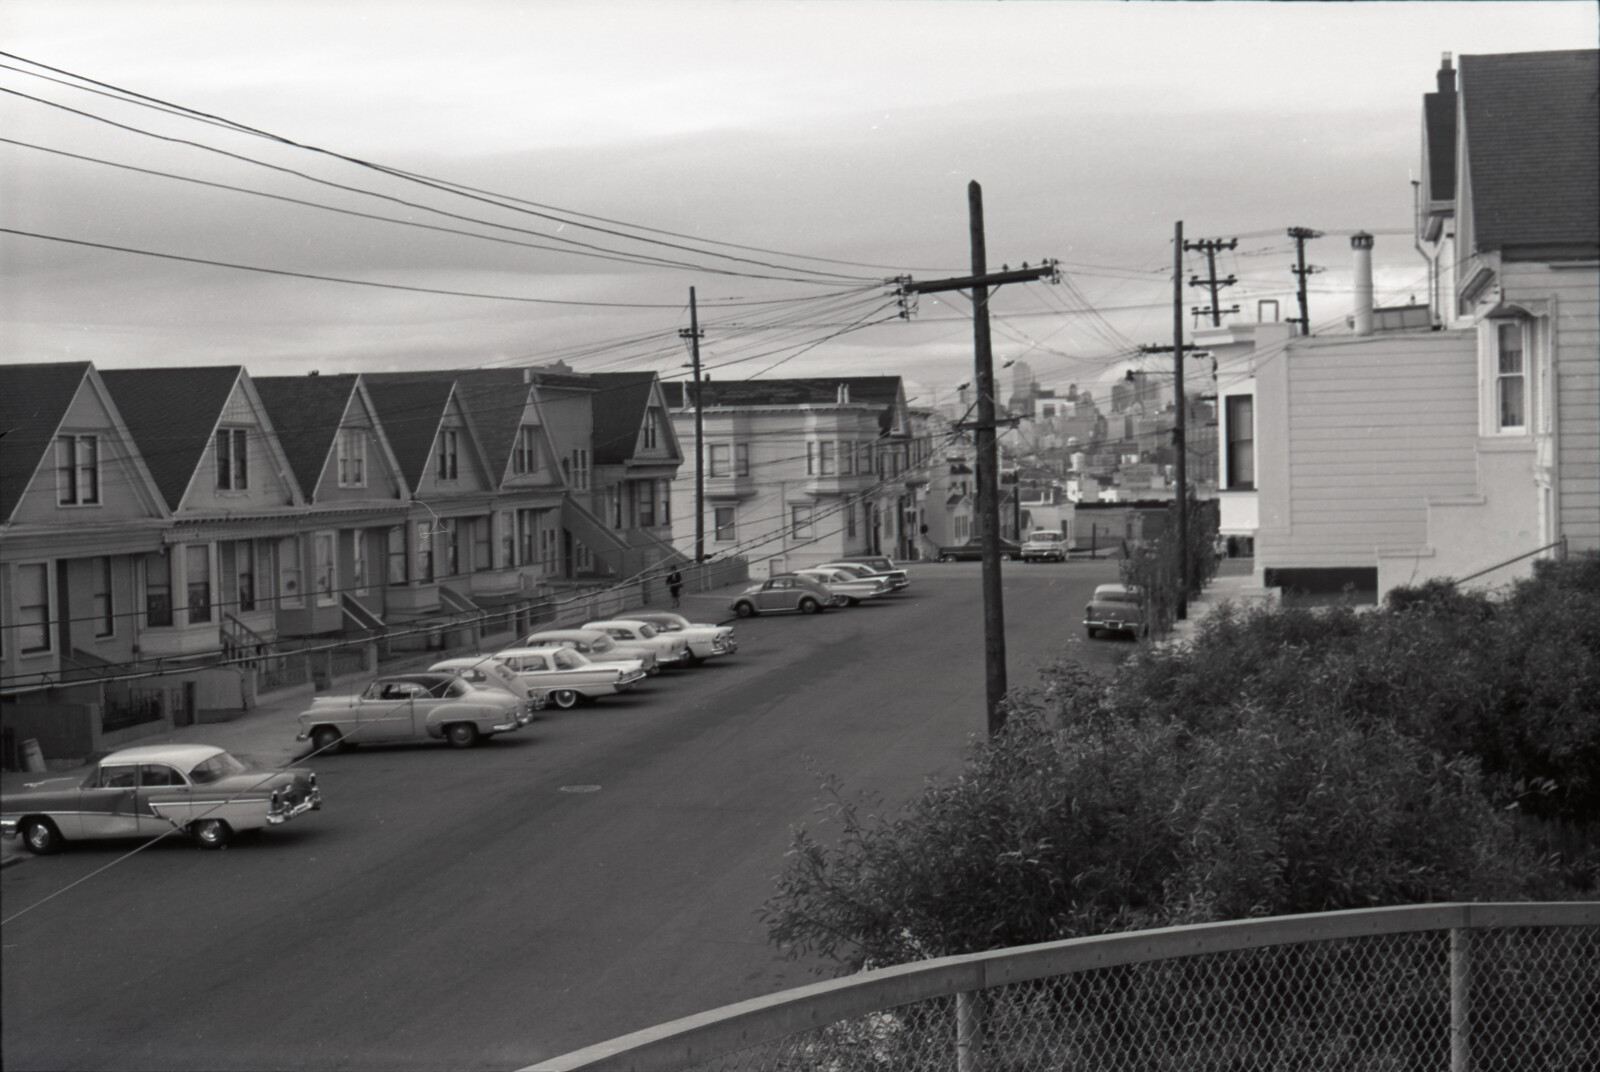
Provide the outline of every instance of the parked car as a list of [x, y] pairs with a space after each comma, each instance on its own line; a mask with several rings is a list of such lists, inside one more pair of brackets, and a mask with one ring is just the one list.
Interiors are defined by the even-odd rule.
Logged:
[[1144, 610], [1142, 592], [1138, 587], [1119, 584], [1104, 584], [1096, 587], [1085, 611], [1085, 624], [1087, 636], [1092, 639], [1101, 631], [1122, 633], [1135, 637], [1149, 635], [1149, 627]]
[[843, 560], [823, 563], [813, 569], [840, 569], [849, 571], [859, 577], [874, 579], [882, 579], [886, 584], [890, 594], [900, 591], [909, 586], [909, 578], [904, 570], [897, 569], [887, 572], [865, 562]]
[[563, 709], [575, 708], [580, 702], [630, 690], [647, 676], [636, 660], [620, 663], [596, 663], [575, 649], [557, 645], [549, 647], [505, 649], [496, 656], [516, 673], [529, 687], [547, 696], [550, 704]]
[[1064, 533], [1056, 530], [1036, 530], [1025, 539], [1020, 550], [1020, 556], [1023, 561], [1050, 561], [1065, 562], [1069, 556], [1068, 546]]
[[580, 629], [552, 629], [535, 632], [524, 639], [521, 646], [531, 648], [566, 647], [585, 655], [590, 662], [623, 666], [636, 662], [647, 675], [654, 676], [660, 672], [656, 645], [644, 643], [619, 641], [606, 632], [585, 627]]
[[534, 715], [530, 704], [497, 687], [478, 687], [449, 672], [416, 672], [379, 677], [358, 694], [316, 698], [309, 709], [297, 716], [301, 729], [295, 740], [310, 740], [316, 752], [332, 751], [349, 744], [373, 744], [442, 739], [457, 747], [469, 747], [495, 734], [512, 732], [528, 724]]
[[641, 620], [630, 618], [605, 620], [586, 623], [584, 629], [602, 632], [608, 635], [620, 646], [649, 645], [655, 652], [658, 665], [663, 668], [672, 668], [689, 665], [691, 659], [687, 642], [682, 638], [659, 634], [653, 626]]
[[[946, 562], [968, 560], [982, 560], [982, 543], [980, 539], [974, 538], [961, 545], [941, 546], [939, 550], [939, 561]], [[999, 540], [1001, 561], [1007, 561], [1020, 557], [1021, 546], [1014, 541], [1003, 538]]]
[[898, 566], [890, 556], [874, 554], [849, 554], [842, 557], [841, 562], [862, 564], [890, 577], [893, 588], [902, 589], [909, 586], [909, 577], [906, 571]]
[[758, 613], [796, 611], [805, 614], [812, 614], [831, 606], [843, 606], [844, 599], [829, 592], [815, 581], [792, 573], [782, 573], [746, 589], [731, 603], [731, 609], [740, 617], [749, 617]]
[[222, 848], [239, 832], [276, 826], [321, 807], [322, 799], [314, 773], [301, 769], [278, 771], [250, 768], [220, 747], [198, 744], [168, 744], [131, 747], [104, 756], [77, 785], [64, 786], [71, 778], [45, 779], [0, 801], [0, 833], [7, 837], [21, 836], [26, 849], [37, 854], [55, 853], [67, 840], [156, 836], [179, 828], [204, 849]]
[[733, 627], [702, 623], [693, 623], [683, 616], [672, 612], [641, 612], [633, 615], [638, 620], [648, 622], [659, 632], [671, 636], [681, 636], [687, 643], [693, 660], [697, 662], [721, 655], [729, 655], [738, 651]]
[[548, 704], [543, 693], [529, 687], [519, 676], [497, 657], [492, 655], [473, 655], [442, 660], [429, 667], [429, 671], [454, 673], [476, 687], [499, 688], [528, 703], [532, 711], [543, 710]]
[[890, 589], [885, 580], [865, 578], [845, 569], [810, 568], [795, 571], [797, 575], [815, 580], [833, 595], [843, 597], [847, 605], [854, 606], [865, 600], [887, 595]]

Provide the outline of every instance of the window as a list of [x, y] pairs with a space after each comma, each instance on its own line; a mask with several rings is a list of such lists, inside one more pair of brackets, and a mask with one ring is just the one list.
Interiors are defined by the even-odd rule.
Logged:
[[189, 623], [211, 622], [210, 545], [186, 545], [183, 550], [186, 567], [186, 592]]
[[874, 472], [873, 442], [869, 441], [864, 441], [859, 444], [857, 459], [857, 472], [870, 475]]
[[655, 408], [651, 407], [646, 409], [645, 422], [643, 433], [643, 448], [647, 450], [657, 449], [659, 445], [659, 436], [660, 412]]
[[590, 487], [589, 460], [589, 451], [585, 449], [574, 449], [572, 453], [571, 478], [574, 488], [578, 490], [586, 490]]
[[243, 612], [255, 610], [255, 544], [249, 540], [221, 542], [218, 546], [223, 607]]
[[813, 534], [812, 521], [814, 508], [810, 505], [791, 505], [791, 536], [800, 539], [810, 539]]
[[49, 563], [40, 563], [17, 566], [17, 618], [18, 648], [23, 654], [51, 651], [49, 580]]
[[612, 527], [619, 530], [625, 527], [624, 510], [624, 503], [621, 484], [613, 484], [609, 491], [609, 495], [612, 517]]
[[846, 504], [846, 537], [855, 537], [857, 533], [857, 516], [856, 505], [853, 501]]
[[113, 636], [115, 632], [115, 618], [113, 600], [111, 559], [107, 557], [98, 557], [91, 560], [92, 586], [92, 600], [95, 637], [100, 638]]
[[340, 431], [337, 444], [338, 487], [365, 487], [367, 482], [365, 460], [367, 434], [365, 428], [345, 428]]
[[749, 444], [745, 443], [734, 444], [734, 473], [736, 477], [748, 477], [750, 473], [750, 459]]
[[439, 480], [454, 480], [458, 478], [458, 445], [459, 433], [451, 428], [440, 431], [437, 475]]
[[62, 505], [90, 505], [99, 504], [98, 437], [91, 435], [64, 435], [57, 438], [58, 502]]
[[473, 568], [478, 571], [493, 569], [492, 546], [491, 517], [486, 515], [470, 521], [473, 539]]
[[511, 511], [502, 511], [499, 515], [499, 531], [501, 547], [501, 553], [498, 565], [502, 568], [512, 567], [518, 564], [516, 557], [516, 545], [515, 514]]
[[669, 524], [671, 520], [670, 513], [670, 481], [663, 479], [658, 482], [657, 492], [658, 512], [658, 524], [663, 525]]
[[457, 576], [462, 572], [460, 558], [460, 531], [461, 523], [459, 519], [442, 519], [436, 530], [436, 539], [443, 540], [443, 556], [445, 568], [443, 576]]
[[220, 490], [245, 490], [248, 486], [248, 460], [247, 429], [218, 429], [215, 446], [216, 488]]
[[433, 531], [431, 525], [425, 521], [416, 525], [417, 550], [419, 566], [418, 579], [425, 582], [432, 581], [434, 577], [434, 565], [432, 535]]
[[831, 441], [823, 441], [818, 443], [819, 475], [827, 476], [835, 474], [835, 444]]
[[367, 533], [360, 529], [352, 531], [351, 554], [351, 576], [352, 586], [356, 593], [364, 595], [368, 593], [370, 585], [367, 545]]
[[319, 606], [327, 606], [335, 604], [338, 600], [336, 580], [336, 534], [331, 532], [314, 533], [314, 542], [316, 601]]
[[287, 609], [297, 609], [303, 606], [303, 568], [298, 537], [285, 537], [280, 541], [279, 558], [280, 565], [279, 576], [280, 606]]
[[140, 784], [144, 787], [165, 787], [186, 786], [188, 783], [178, 771], [171, 767], [163, 764], [143, 764], [138, 767]]
[[1495, 397], [1497, 406], [1496, 427], [1499, 431], [1525, 431], [1528, 425], [1526, 407], [1526, 379], [1523, 326], [1520, 321], [1500, 321], [1496, 325], [1497, 372]]
[[158, 552], [151, 552], [144, 557], [146, 616], [147, 627], [164, 627], [173, 625], [173, 615], [169, 555]]
[[552, 574], [558, 573], [560, 568], [559, 553], [559, 531], [553, 527], [546, 527], [539, 530], [540, 557], [540, 565], [545, 572]]
[[817, 471], [817, 443], [808, 441], [807, 444], [807, 460], [806, 469], [807, 475], [816, 475]]
[[1226, 466], [1226, 487], [1231, 489], [1254, 490], [1254, 461], [1253, 396], [1247, 395], [1227, 396], [1225, 403], [1225, 418], [1227, 423]]
[[735, 542], [736, 538], [735, 514], [736, 508], [731, 506], [716, 506], [714, 510], [714, 541], [725, 543]]
[[709, 448], [709, 476], [714, 478], [730, 476], [730, 457], [731, 449], [729, 444], [711, 444]]
[[538, 426], [525, 424], [519, 427], [513, 458], [513, 472], [519, 475], [528, 475], [536, 472], [538, 468], [538, 457], [537, 440]]
[[656, 513], [655, 482], [651, 480], [637, 481], [634, 485], [636, 490], [637, 502], [637, 514], [640, 527], [652, 527], [657, 524]]
[[403, 585], [407, 582], [405, 526], [394, 526], [387, 529], [386, 538], [387, 583], [392, 586]]
[[538, 511], [530, 509], [517, 510], [517, 565], [533, 565], [538, 562]]

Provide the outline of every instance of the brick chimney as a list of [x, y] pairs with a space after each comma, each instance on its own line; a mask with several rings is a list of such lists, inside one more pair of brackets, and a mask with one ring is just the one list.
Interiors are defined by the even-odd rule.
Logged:
[[1452, 63], [1452, 54], [1448, 52], [1443, 52], [1441, 62], [1441, 66], [1437, 74], [1437, 88], [1439, 93], [1454, 93], [1456, 89], [1455, 81], [1456, 75]]

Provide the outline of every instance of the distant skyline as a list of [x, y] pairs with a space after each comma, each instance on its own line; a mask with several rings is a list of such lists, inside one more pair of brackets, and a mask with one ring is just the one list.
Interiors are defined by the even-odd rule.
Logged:
[[[940, 401], [971, 373], [968, 303], [924, 296], [910, 320], [898, 319], [889, 278], [964, 274], [969, 267], [966, 183], [983, 184], [990, 267], [1060, 258], [1064, 283], [1004, 287], [994, 296], [996, 361], [1024, 359], [1047, 389], [1119, 375], [1138, 343], [1171, 343], [1172, 224], [1184, 220], [1186, 236], [1241, 239], [1217, 267], [1241, 279], [1222, 296], [1252, 315], [1263, 298], [1295, 316], [1288, 226], [1314, 227], [1311, 321], [1340, 331], [1350, 307], [1350, 232], [1372, 231], [1379, 303], [1424, 299], [1427, 274], [1410, 236], [1421, 107], [1442, 55], [1596, 47], [1597, 5], [1571, 0], [1364, 3], [946, 2], [368, 3], [9, 0], [0, 7], [0, 50], [1, 81], [0, 226], [53, 239], [0, 234], [0, 360], [91, 360], [103, 366], [243, 363], [259, 376], [566, 361], [581, 372], [641, 368], [679, 375], [690, 286], [698, 293], [705, 362], [715, 377], [900, 373], [920, 405]], [[113, 99], [76, 80], [92, 80], [327, 151], [320, 153]], [[471, 198], [337, 159], [334, 153], [472, 188]], [[573, 239], [609, 251], [600, 259], [566, 244]], [[167, 254], [160, 258], [58, 240]], [[251, 157], [250, 163], [171, 138]], [[1188, 287], [1186, 309], [1209, 299]], [[279, 272], [387, 285], [358, 286]]]

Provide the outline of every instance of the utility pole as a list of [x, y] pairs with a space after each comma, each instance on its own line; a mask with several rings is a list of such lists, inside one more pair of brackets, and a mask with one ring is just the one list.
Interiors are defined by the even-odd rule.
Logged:
[[695, 287], [689, 287], [691, 324], [689, 330], [680, 329], [679, 336], [690, 340], [692, 359], [692, 376], [695, 425], [695, 563], [702, 563], [705, 559], [703, 414], [699, 341], [703, 334], [698, 327]]
[[1305, 241], [1323, 236], [1321, 232], [1302, 227], [1290, 227], [1287, 232], [1289, 237], [1295, 240], [1297, 251], [1297, 265], [1290, 266], [1290, 271], [1298, 277], [1298, 298], [1300, 313], [1299, 319], [1289, 321], [1298, 323], [1301, 329], [1300, 334], [1306, 336], [1310, 335], [1307, 290], [1307, 280], [1310, 275], [1323, 270], [1315, 266], [1307, 266], [1305, 259]]
[[1238, 239], [1234, 238], [1226, 241], [1210, 239], [1184, 243], [1184, 250], [1205, 252], [1208, 266], [1208, 276], [1205, 280], [1197, 276], [1190, 279], [1189, 286], [1204, 286], [1209, 288], [1211, 302], [1208, 308], [1196, 308], [1191, 311], [1197, 316], [1207, 315], [1211, 317], [1213, 327], [1220, 327], [1220, 316], [1225, 312], [1232, 314], [1239, 312], [1239, 306], [1235, 304], [1225, 311], [1219, 307], [1219, 291], [1221, 287], [1234, 285], [1237, 281], [1232, 273], [1225, 279], [1218, 279], [1216, 272], [1216, 255], [1218, 251], [1236, 249]]
[[1190, 586], [1186, 458], [1186, 402], [1184, 381], [1183, 302], [1183, 256], [1185, 249], [1182, 220], [1175, 224], [1173, 332], [1173, 342], [1176, 412], [1174, 432], [1178, 510], [1178, 551], [1180, 566], [1180, 584], [1175, 619], [1186, 620], [1188, 591]]
[[975, 432], [977, 485], [982, 557], [982, 590], [984, 606], [987, 729], [991, 738], [1001, 730], [1005, 719], [1003, 704], [1007, 690], [1003, 602], [1001, 583], [998, 444], [996, 432], [995, 393], [988, 311], [988, 288], [1008, 283], [1057, 278], [1055, 262], [1049, 260], [1037, 268], [1003, 269], [998, 273], [987, 272], [981, 186], [973, 180], [968, 187], [972, 275], [917, 284], [908, 278], [899, 279], [901, 295], [970, 289], [973, 307], [975, 359], [976, 420], [969, 425]]

